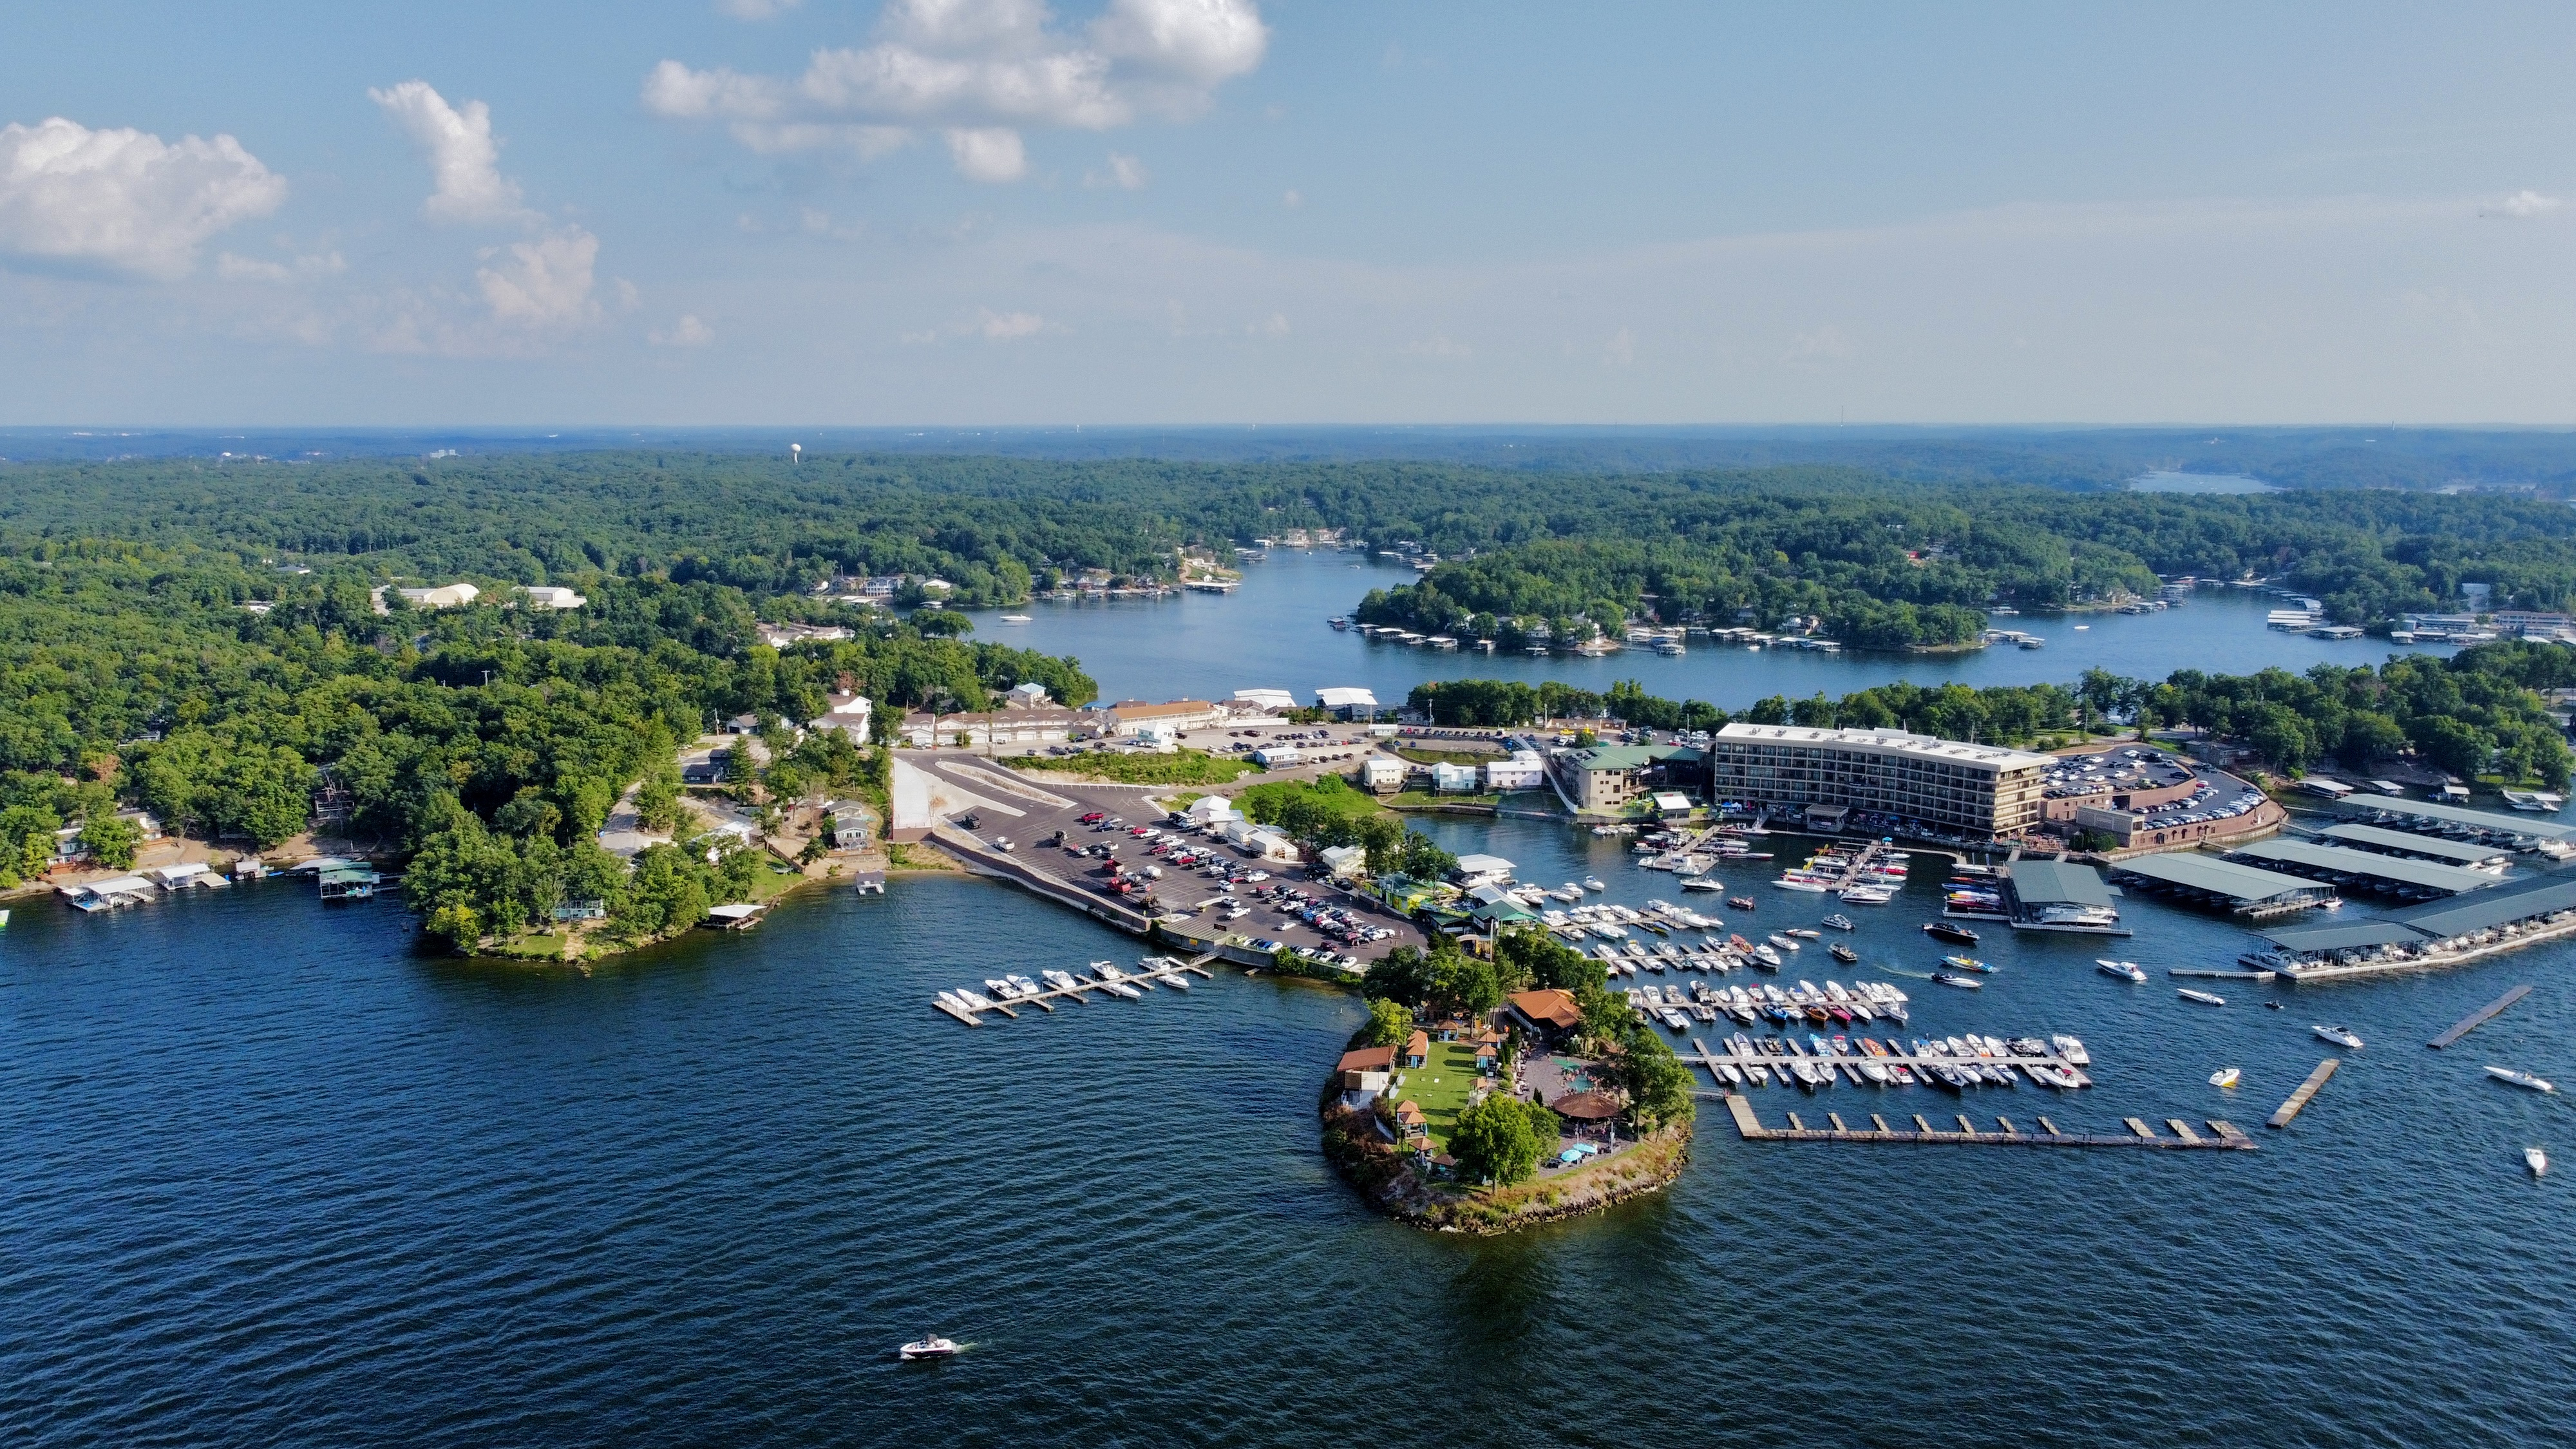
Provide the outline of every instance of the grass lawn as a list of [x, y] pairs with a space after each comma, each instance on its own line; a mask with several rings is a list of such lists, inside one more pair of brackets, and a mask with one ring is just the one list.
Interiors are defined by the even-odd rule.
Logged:
[[1016, 770], [1064, 772], [1115, 783], [1158, 785], [1200, 785], [1225, 784], [1259, 767], [1249, 760], [1217, 756], [1193, 749], [1183, 749], [1171, 754], [1149, 753], [1089, 752], [1068, 756], [1003, 756], [996, 762]]
[[1398, 744], [1391, 752], [1411, 762], [1421, 764], [1462, 764], [1475, 765], [1496, 761], [1503, 757], [1501, 749], [1476, 751], [1439, 749]]
[[1472, 1042], [1431, 1042], [1426, 1067], [1405, 1069], [1388, 1095], [1396, 1102], [1413, 1101], [1424, 1111], [1430, 1133], [1438, 1149], [1446, 1152], [1452, 1132], [1478, 1079]]
[[1278, 820], [1293, 802], [1302, 802], [1352, 821], [1386, 812], [1377, 797], [1349, 786], [1335, 777], [1329, 786], [1322, 782], [1276, 781], [1248, 785], [1235, 796], [1236, 807], [1255, 819]]
[[1387, 807], [1399, 810], [1434, 810], [1451, 806], [1470, 806], [1490, 808], [1498, 806], [1503, 796], [1498, 794], [1436, 793], [1421, 791], [1406, 791], [1387, 798]]

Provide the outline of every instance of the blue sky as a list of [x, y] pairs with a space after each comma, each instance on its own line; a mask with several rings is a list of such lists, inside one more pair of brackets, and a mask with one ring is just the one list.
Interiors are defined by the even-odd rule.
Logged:
[[680, 424], [1194, 422], [2570, 422], [2576, 348], [2576, 105], [2565, 82], [2576, 16], [2567, 6], [1600, 6], [1208, 0], [1000, 0], [212, 6], [98, 0], [0, 15], [0, 423]]

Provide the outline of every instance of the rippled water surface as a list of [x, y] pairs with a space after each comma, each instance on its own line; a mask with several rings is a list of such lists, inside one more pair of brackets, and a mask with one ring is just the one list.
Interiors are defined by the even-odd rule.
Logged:
[[[2018, 1092], [1760, 1094], [1762, 1110], [2049, 1112], [2064, 1126], [2113, 1129], [2122, 1115], [2232, 1118], [2262, 1139], [2260, 1154], [1743, 1144], [1711, 1103], [1690, 1168], [1670, 1191], [1603, 1216], [1490, 1241], [1420, 1234], [1376, 1219], [1319, 1162], [1312, 1106], [1323, 1071], [1361, 1013], [1328, 989], [1243, 976], [971, 1031], [927, 1009], [930, 992], [1002, 970], [1138, 954], [1132, 941], [984, 881], [911, 878], [882, 898], [810, 894], [747, 936], [704, 934], [593, 976], [517, 973], [420, 955], [393, 905], [326, 909], [284, 882], [167, 901], [98, 921], [22, 899], [0, 959], [0, 1442], [69, 1445], [1777, 1443], [2563, 1444], [2576, 1382], [2568, 1178], [2528, 1179], [2519, 1148], [2548, 1141], [2576, 1174], [2566, 1106], [2480, 1080], [2490, 1059], [2576, 1079], [2565, 946], [2438, 976], [2291, 994], [2225, 981], [2224, 1011], [2180, 1004], [2160, 969], [2229, 958], [2242, 938], [2222, 924], [2131, 901], [2148, 988], [2094, 975], [2091, 942], [1986, 938], [2001, 973], [1975, 996], [1931, 986], [1919, 904], [1868, 912], [1858, 942], [1871, 969], [1914, 994], [1917, 1030], [2077, 1031], [2093, 1046], [2101, 1086], [2073, 1101]], [[1673, 891], [1608, 843], [1552, 824], [1438, 825], [1518, 861], [1532, 880], [1600, 873], [1629, 902]], [[2288, 1132], [2256, 1125], [2322, 1054], [2308, 1021], [2348, 1020], [2370, 1041]], [[2517, 980], [2539, 989], [2451, 1053], [2421, 1041]], [[972, 1345], [952, 1363], [899, 1366], [885, 1350], [930, 1328]], [[1748, 875], [1767, 929], [1823, 912]], [[2235, 1094], [2205, 1086], [2217, 1065], [2245, 1068]], [[1818, 959], [1785, 974], [1850, 978]]]

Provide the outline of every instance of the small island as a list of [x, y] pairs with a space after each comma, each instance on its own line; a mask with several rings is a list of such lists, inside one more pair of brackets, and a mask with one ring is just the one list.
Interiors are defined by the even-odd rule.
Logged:
[[1438, 936], [1427, 951], [1401, 948], [1374, 965], [1362, 980], [1371, 1013], [1338, 1062], [1319, 1099], [1324, 1155], [1368, 1202], [1402, 1222], [1430, 1230], [1490, 1234], [1586, 1213], [1662, 1188], [1687, 1165], [1693, 1105], [1687, 1067], [1607, 986], [1602, 966], [1537, 930], [1502, 931], [1486, 956]]

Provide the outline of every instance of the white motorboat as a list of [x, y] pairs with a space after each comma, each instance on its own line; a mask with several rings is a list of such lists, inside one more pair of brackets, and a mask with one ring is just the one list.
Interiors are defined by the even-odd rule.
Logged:
[[1075, 978], [1068, 972], [1058, 969], [1041, 970], [1040, 976], [1049, 986], [1061, 990], [1070, 989], [1076, 985]]
[[1017, 999], [1019, 992], [1016, 986], [1008, 981], [996, 978], [986, 978], [982, 984], [993, 997], [1005, 1000]]
[[2548, 1160], [2544, 1149], [2538, 1145], [2524, 1148], [2525, 1163], [2534, 1177], [2544, 1176], [2548, 1170]]
[[1112, 962], [1104, 959], [1091, 962], [1089, 966], [1096, 976], [1105, 981], [1115, 981], [1121, 979], [1124, 973]]
[[2555, 1092], [2554, 1084], [2530, 1074], [2489, 1064], [2484, 1069], [2490, 1076], [2514, 1085], [2542, 1092]]
[[2182, 999], [2213, 1006], [2225, 1006], [2224, 998], [2212, 993], [2185, 988], [2179, 990], [2178, 994]]
[[2097, 969], [2101, 974], [2143, 985], [2147, 980], [2146, 973], [2134, 963], [2097, 957]]
[[2055, 1034], [2049, 1040], [2062, 1059], [2076, 1066], [2090, 1065], [2089, 1053], [2080, 1039], [2068, 1034]]
[[2312, 1030], [2318, 1038], [2356, 1051], [2364, 1046], [2363, 1040], [2348, 1027], [2339, 1025], [2312, 1024]]
[[1847, 932], [1856, 930], [1856, 924], [1848, 918], [1837, 913], [1825, 916], [1820, 924], [1834, 929]]
[[1597, 893], [1606, 891], [1606, 884], [1598, 878], [1587, 876], [1581, 883], [1584, 890]]
[[2240, 1068], [2228, 1067], [2213, 1073], [2209, 1079], [2210, 1085], [2221, 1088], [2234, 1088], [2239, 1084], [2241, 1077]]
[[1784, 876], [1772, 882], [1777, 888], [1821, 894], [1828, 892], [1832, 887], [1829, 883], [1821, 879], [1796, 876]]
[[921, 1339], [902, 1345], [898, 1351], [900, 1358], [907, 1361], [912, 1361], [952, 1356], [960, 1352], [959, 1346], [947, 1337], [928, 1335]]
[[1771, 933], [1766, 939], [1771, 946], [1791, 951], [1797, 951], [1802, 948], [1798, 942], [1780, 933]]

